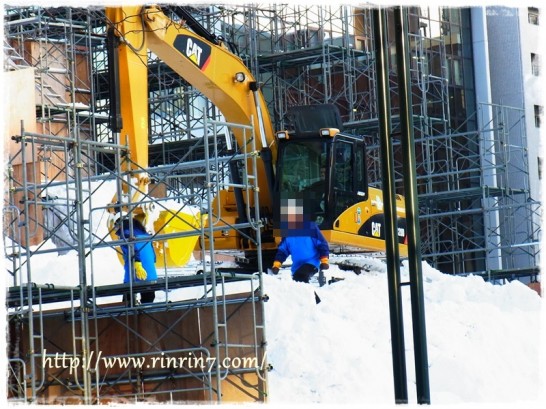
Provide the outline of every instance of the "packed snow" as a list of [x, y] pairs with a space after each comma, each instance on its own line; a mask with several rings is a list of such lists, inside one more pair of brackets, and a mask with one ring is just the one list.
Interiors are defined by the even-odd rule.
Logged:
[[[320, 288], [290, 281], [289, 270], [283, 271], [281, 279], [266, 277], [264, 286], [271, 298], [267, 306], [268, 355], [273, 367], [269, 380], [271, 402], [374, 404], [394, 403], [394, 392], [387, 281], [386, 270], [357, 275], [339, 272], [334, 265], [330, 274], [346, 277], [342, 281]], [[540, 349], [541, 299], [537, 293], [518, 281], [505, 285], [493, 285], [478, 277], [461, 277], [445, 275], [423, 263], [423, 273], [431, 401], [438, 404], [538, 402], [544, 390], [540, 378]], [[411, 305], [409, 287], [403, 289], [405, 338], [409, 403], [416, 402], [415, 376], [411, 322]], [[402, 281], [408, 280], [408, 271], [406, 265], [402, 269]], [[314, 290], [319, 294], [322, 303], [315, 305]]]

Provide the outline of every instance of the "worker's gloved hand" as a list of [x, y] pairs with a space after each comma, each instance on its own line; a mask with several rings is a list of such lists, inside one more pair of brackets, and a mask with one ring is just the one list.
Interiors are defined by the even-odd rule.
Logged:
[[319, 269], [321, 270], [325, 270], [329, 269], [329, 261], [328, 257], [321, 257], [320, 260], [320, 264]]
[[282, 263], [278, 261], [274, 261], [273, 266], [271, 269], [272, 273], [275, 275], [277, 275], [279, 272], [280, 266], [281, 268]]
[[147, 276], [147, 272], [146, 271], [142, 265], [142, 263], [138, 261], [137, 260], [134, 264], [136, 276], [138, 280], [146, 280]]

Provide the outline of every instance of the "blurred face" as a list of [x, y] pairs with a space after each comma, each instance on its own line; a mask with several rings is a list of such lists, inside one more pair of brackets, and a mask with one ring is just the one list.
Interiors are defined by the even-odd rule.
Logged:
[[289, 227], [296, 227], [302, 223], [303, 221], [303, 208], [295, 208], [297, 209], [293, 209], [287, 214], [287, 218], [289, 225]]
[[288, 228], [294, 228], [301, 227], [304, 220], [303, 207], [303, 203], [300, 204], [301, 200], [293, 199], [286, 199], [281, 206], [281, 218], [288, 222]]

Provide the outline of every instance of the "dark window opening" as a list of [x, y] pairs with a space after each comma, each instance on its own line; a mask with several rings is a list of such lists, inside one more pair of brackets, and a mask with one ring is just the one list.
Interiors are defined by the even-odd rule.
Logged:
[[534, 53], [531, 53], [531, 60], [532, 74], [535, 76], [539, 76], [540, 74], [540, 60], [538, 55]]
[[528, 9], [528, 22], [531, 24], [535, 25], [539, 25], [539, 12], [538, 8], [530, 7]]
[[535, 126], [535, 127], [540, 128], [541, 126], [541, 120], [543, 113], [543, 107], [538, 105], [534, 105]]

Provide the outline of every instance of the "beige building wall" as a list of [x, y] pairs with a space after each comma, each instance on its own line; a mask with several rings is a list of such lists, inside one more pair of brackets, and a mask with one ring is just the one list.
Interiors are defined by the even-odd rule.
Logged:
[[[4, 190], [5, 194], [12, 196], [5, 199], [9, 203], [16, 204], [22, 213], [24, 206], [22, 203], [25, 193], [21, 191], [11, 191], [22, 187], [23, 175], [23, 167], [22, 162], [23, 158], [22, 145], [11, 138], [20, 136], [24, 127], [24, 132], [36, 132], [37, 121], [36, 114], [36, 102], [34, 68], [23, 68], [17, 70], [4, 72], [4, 88], [5, 98], [3, 135], [4, 155], [4, 164], [11, 160], [12, 167], [8, 169], [4, 166], [5, 183], [12, 183]], [[5, 220], [4, 223], [18, 223], [28, 219], [30, 232], [29, 245], [35, 245], [43, 240], [43, 230], [39, 227], [43, 222], [43, 215], [40, 209], [35, 205], [30, 205], [28, 218], [23, 213], [20, 220]], [[40, 171], [31, 158], [36, 155], [31, 144], [27, 144], [24, 149], [27, 177], [29, 184], [40, 180]], [[12, 239], [18, 240], [22, 246], [27, 244], [22, 233], [9, 234]], [[34, 199], [33, 192], [29, 191], [27, 195], [30, 200]], [[11, 173], [12, 177], [6, 177]]]

